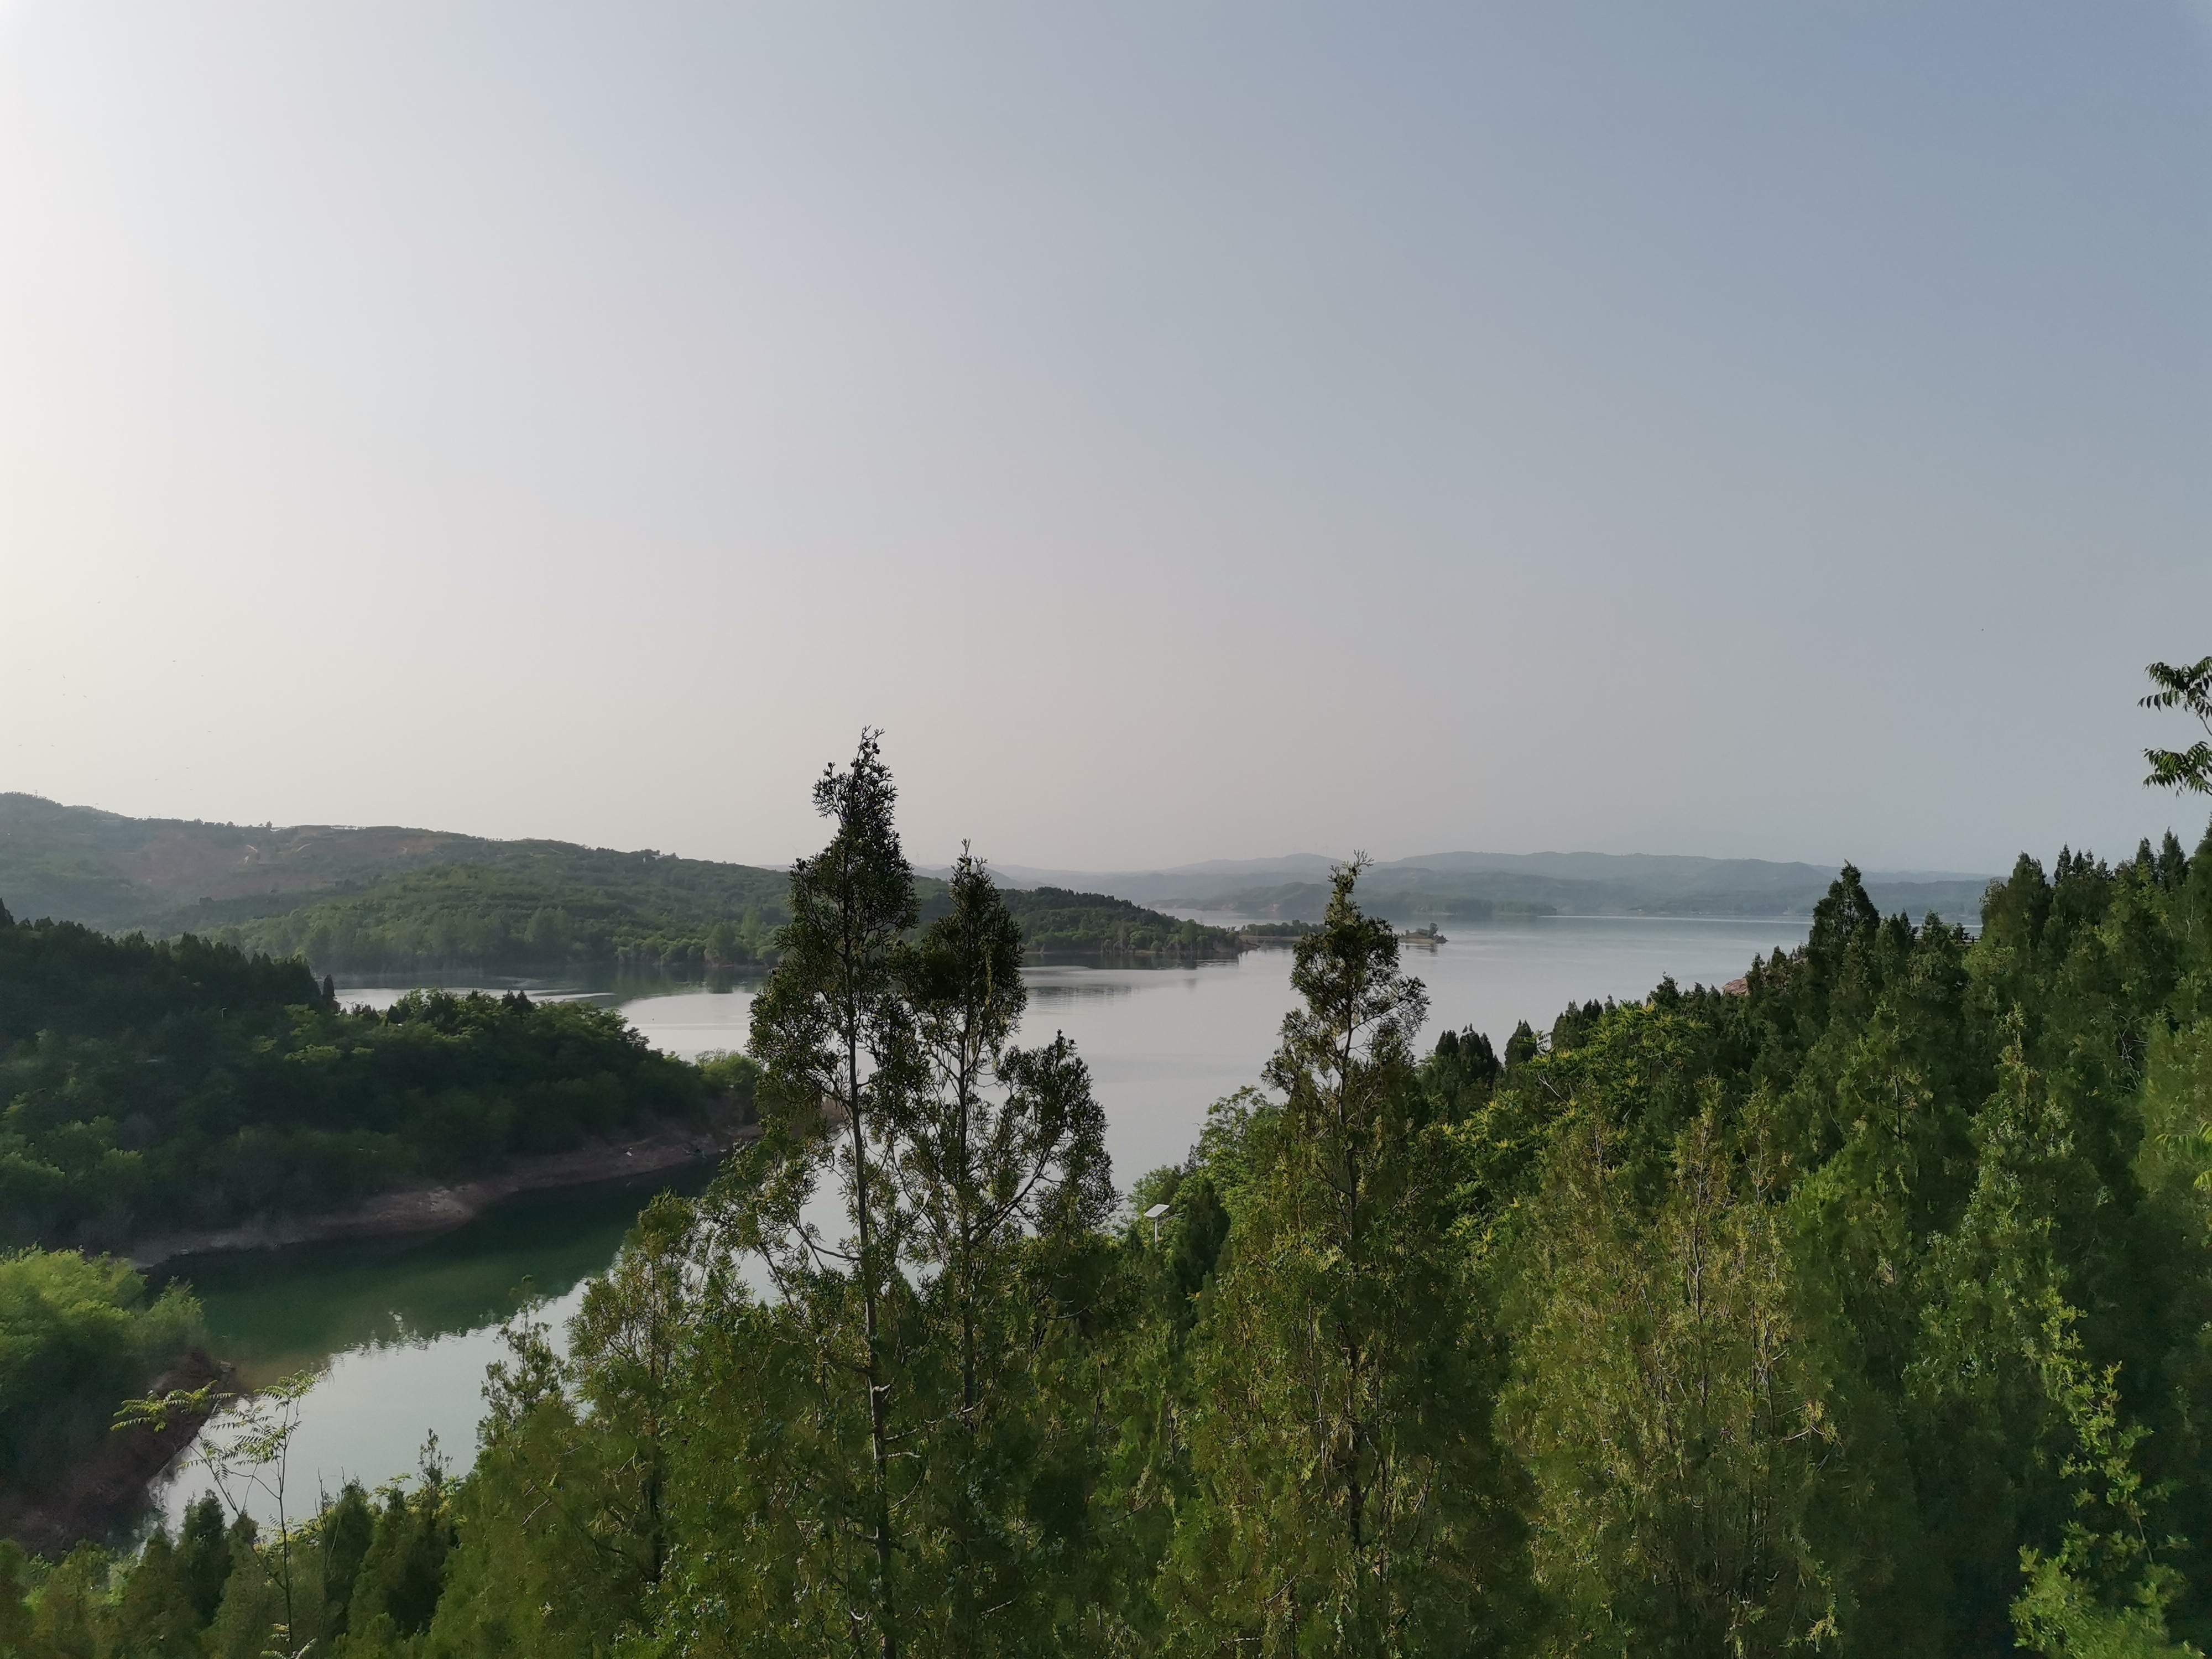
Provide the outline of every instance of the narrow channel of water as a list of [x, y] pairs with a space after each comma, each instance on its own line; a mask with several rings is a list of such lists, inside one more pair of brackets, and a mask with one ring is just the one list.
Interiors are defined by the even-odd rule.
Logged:
[[[518, 1196], [492, 1207], [465, 1227], [427, 1239], [354, 1241], [204, 1257], [174, 1263], [170, 1271], [191, 1284], [205, 1310], [212, 1352], [235, 1366], [240, 1384], [258, 1389], [303, 1369], [324, 1374], [306, 1399], [290, 1452], [292, 1506], [356, 1478], [370, 1487], [412, 1470], [430, 1433], [456, 1469], [472, 1462], [485, 1366], [504, 1354], [499, 1328], [527, 1297], [546, 1299], [545, 1316], [562, 1337], [590, 1277], [605, 1269], [643, 1205], [659, 1190], [701, 1190], [712, 1173], [703, 1165], [667, 1175]], [[210, 1486], [205, 1472], [188, 1465], [172, 1469], [153, 1496], [171, 1526]], [[252, 1506], [265, 1519], [273, 1518], [274, 1504], [264, 1498]]]
[[[255, 1384], [307, 1366], [327, 1368], [306, 1400], [292, 1453], [291, 1490], [308, 1496], [356, 1477], [370, 1486], [410, 1473], [429, 1431], [457, 1471], [472, 1460], [484, 1366], [501, 1354], [498, 1330], [526, 1279], [560, 1329], [580, 1299], [583, 1280], [606, 1267], [639, 1208], [662, 1182], [648, 1181], [520, 1196], [437, 1239], [323, 1245], [183, 1263], [206, 1308], [214, 1351]], [[1120, 1183], [1185, 1154], [1213, 1100], [1258, 1079], [1290, 1002], [1290, 951], [1269, 948], [1233, 962], [1153, 969], [1049, 964], [1026, 970], [1032, 997], [1024, 1040], [1037, 1043], [1064, 1030], [1089, 1063], [1108, 1118], [1109, 1149]], [[1431, 1031], [1474, 1025], [1501, 1045], [1518, 1018], [1543, 1028], [1570, 1001], [1642, 999], [1662, 977], [1715, 985], [1741, 974], [1753, 954], [1802, 943], [1807, 927], [1788, 921], [1614, 918], [1549, 918], [1454, 929], [1437, 949], [1408, 947], [1405, 961], [1431, 994]], [[744, 1046], [751, 988], [741, 983], [711, 989], [690, 984], [641, 998], [583, 988], [531, 987], [532, 995], [588, 995], [617, 1006], [656, 1048], [686, 1057]], [[206, 1485], [200, 1471], [182, 1469], [156, 1487], [155, 1503], [172, 1522]], [[343, 990], [341, 997], [386, 1006], [402, 993], [391, 987]]]

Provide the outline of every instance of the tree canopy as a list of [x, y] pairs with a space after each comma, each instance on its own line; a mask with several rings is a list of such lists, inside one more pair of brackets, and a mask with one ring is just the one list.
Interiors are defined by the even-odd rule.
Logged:
[[171, 942], [109, 939], [73, 923], [0, 923], [0, 1243], [118, 1248], [160, 1231], [227, 1227], [251, 1219], [331, 1211], [408, 1181], [481, 1175], [517, 1155], [571, 1150], [593, 1136], [702, 1115], [714, 1091], [696, 1066], [653, 1052], [617, 1013], [586, 1005], [417, 991], [382, 1012], [346, 1008], [297, 961], [276, 961], [188, 937]]

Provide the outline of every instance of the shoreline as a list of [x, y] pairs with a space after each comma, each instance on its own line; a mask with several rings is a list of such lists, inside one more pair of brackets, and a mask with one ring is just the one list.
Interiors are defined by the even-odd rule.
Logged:
[[[15, 1542], [29, 1555], [58, 1562], [81, 1542], [112, 1537], [141, 1507], [149, 1485], [191, 1445], [211, 1411], [175, 1413], [160, 1431], [143, 1424], [121, 1432], [108, 1432], [85, 1450], [52, 1489], [34, 1493], [0, 1492], [0, 1536]], [[197, 1347], [183, 1355], [147, 1385], [149, 1395], [227, 1382], [231, 1370]]]
[[331, 1214], [300, 1216], [229, 1228], [170, 1233], [147, 1238], [131, 1246], [127, 1259], [138, 1273], [151, 1273], [189, 1257], [276, 1249], [349, 1239], [434, 1236], [465, 1225], [495, 1203], [523, 1193], [588, 1185], [675, 1169], [706, 1158], [719, 1158], [760, 1134], [757, 1126], [745, 1124], [727, 1131], [714, 1127], [669, 1130], [624, 1141], [598, 1143], [569, 1152], [516, 1159], [504, 1170], [472, 1182], [410, 1186], [378, 1194], [353, 1209]]

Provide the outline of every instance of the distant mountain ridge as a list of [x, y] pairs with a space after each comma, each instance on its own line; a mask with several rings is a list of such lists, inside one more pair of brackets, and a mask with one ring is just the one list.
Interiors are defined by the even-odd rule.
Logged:
[[[1460, 851], [1376, 862], [1363, 878], [1362, 892], [1378, 913], [1401, 917], [1537, 915], [1808, 915], [1840, 868], [1795, 862], [1676, 855], [1547, 852], [1519, 854]], [[1005, 885], [1082, 886], [1144, 904], [1291, 920], [1316, 920], [1326, 899], [1328, 874], [1336, 861], [1317, 854], [1269, 859], [1210, 860], [1164, 870], [1113, 872], [1052, 871], [1006, 863], [992, 866]], [[1981, 896], [1992, 875], [1944, 871], [1863, 872], [1869, 893], [1886, 911], [1905, 910], [1917, 918], [1931, 910], [1952, 921], [1978, 920]]]

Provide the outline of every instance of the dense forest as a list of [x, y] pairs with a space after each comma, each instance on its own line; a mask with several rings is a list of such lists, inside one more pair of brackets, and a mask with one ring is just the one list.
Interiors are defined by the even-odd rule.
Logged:
[[[1014, 920], [1030, 951], [1036, 956], [1139, 956], [1187, 958], [1234, 957], [1242, 945], [1237, 933], [1185, 919], [1177, 919], [1121, 899], [1046, 886], [1002, 891], [1001, 901]], [[924, 899], [920, 914], [927, 921], [951, 910], [956, 897], [949, 884], [936, 896]]]
[[1881, 915], [1849, 868], [1820, 905], [1807, 945], [1753, 963], [1739, 995], [1663, 982], [1642, 1003], [1582, 1005], [1494, 1049], [1473, 1030], [1419, 1042], [1426, 997], [1343, 868], [1322, 924], [1298, 940], [1280, 1048], [1254, 1088], [1218, 1103], [1186, 1162], [1143, 1176], [1117, 1207], [1087, 1071], [1064, 1038], [1022, 1046], [1021, 931], [983, 871], [963, 865], [927, 925], [895, 830], [890, 779], [867, 743], [817, 794], [834, 836], [794, 872], [778, 963], [753, 1015], [767, 1131], [699, 1200], [657, 1199], [576, 1319], [565, 1358], [526, 1314], [489, 1379], [475, 1468], [372, 1497], [350, 1490], [305, 1526], [255, 1530], [212, 1510], [132, 1559], [85, 1548], [60, 1564], [0, 1562], [0, 1637], [27, 1652], [700, 1654], [1915, 1654], [2182, 1655], [2212, 1641], [2212, 836], [2192, 859], [2172, 838], [2112, 865], [2069, 850], [2048, 871], [2027, 857], [1987, 896], [1981, 932]]
[[189, 937], [173, 942], [109, 939], [74, 923], [15, 922], [0, 908], [0, 1247], [35, 1243], [116, 1249], [151, 1233], [329, 1211], [412, 1180], [480, 1175], [516, 1154], [568, 1150], [592, 1138], [655, 1121], [700, 1121], [718, 1091], [699, 1068], [655, 1053], [616, 1013], [582, 1004], [416, 992], [383, 1012], [343, 1008], [298, 960], [276, 961]]
[[452, 865], [410, 872], [358, 890], [349, 887], [276, 915], [217, 926], [210, 936], [247, 952], [302, 958], [319, 972], [371, 975], [446, 971], [545, 975], [622, 969], [697, 975], [711, 969], [751, 967], [770, 954], [775, 929], [786, 919], [780, 900], [754, 894], [750, 881], [732, 883], [727, 893], [608, 880], [597, 885], [550, 872], [514, 872], [479, 865]]
[[[711, 902], [641, 912], [616, 889], [557, 884], [483, 867], [459, 865], [398, 878], [368, 892], [323, 898], [282, 915], [216, 929], [216, 940], [274, 957], [300, 956], [319, 971], [390, 974], [444, 969], [544, 975], [617, 966], [696, 975], [774, 963], [777, 929], [789, 918], [781, 895], [718, 917]], [[1043, 888], [1006, 891], [1004, 899], [1031, 948], [1041, 955], [1233, 957], [1241, 947], [1236, 933], [1175, 918], [1111, 896]], [[921, 877], [915, 881], [925, 919], [950, 903], [946, 884]]]

